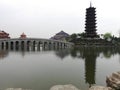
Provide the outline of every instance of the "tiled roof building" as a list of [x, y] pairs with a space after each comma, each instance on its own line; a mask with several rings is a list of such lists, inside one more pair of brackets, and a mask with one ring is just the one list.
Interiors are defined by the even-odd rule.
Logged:
[[7, 33], [4, 31], [0, 31], [0, 39], [6, 38], [10, 38], [8, 33]]
[[20, 38], [26, 38], [26, 36], [23, 32], [20, 36]]
[[52, 37], [51, 38], [51, 39], [56, 40], [64, 40], [68, 37], [70, 36], [70, 35], [63, 31], [61, 31]]

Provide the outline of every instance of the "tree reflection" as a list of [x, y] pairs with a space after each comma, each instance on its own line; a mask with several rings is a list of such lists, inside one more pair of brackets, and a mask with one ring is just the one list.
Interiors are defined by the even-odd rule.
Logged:
[[[74, 57], [73, 58], [72, 60], [76, 60], [74, 58], [81, 58], [78, 60], [84, 60], [85, 63], [84, 68], [85, 72], [84, 73], [85, 81], [88, 85], [89, 83], [89, 87], [93, 84], [97, 83], [96, 82], [95, 78], [96, 76], [96, 59], [102, 54], [104, 58], [111, 58], [112, 55], [116, 55], [116, 54], [120, 55], [120, 48], [113, 47], [115, 48], [109, 47], [82, 47], [78, 48], [74, 48], [70, 50], [69, 49], [65, 49], [53, 50], [55, 51], [55, 55], [61, 59], [63, 60], [66, 57], [70, 55], [72, 56], [70, 57]], [[26, 52], [25, 50], [19, 50], [20, 53], [21, 51], [20, 55], [22, 53], [23, 56], [27, 54], [25, 53], [33, 54], [37, 54], [35, 53], [41, 54], [38, 52], [42, 52], [40, 51], [45, 52], [50, 50], [41, 50], [36, 52], [33, 50], [34, 51], [30, 50], [31, 53], [29, 53], [29, 52], [26, 48]], [[8, 56], [8, 51], [2, 51], [1, 49], [0, 54], [0, 58], [4, 58], [4, 57]], [[47, 53], [49, 53], [48, 51]]]
[[89, 84], [89, 88], [92, 84], [95, 84], [95, 78], [96, 66], [96, 62], [97, 56], [98, 58], [101, 53], [102, 53], [105, 58], [109, 58], [113, 55], [115, 54], [119, 54], [120, 56], [120, 48], [110, 47], [79, 47], [81, 48], [76, 48], [72, 49], [71, 54], [71, 55], [74, 59], [75, 57], [78, 58], [82, 58], [82, 60], [85, 60], [85, 82]]
[[[70, 53], [73, 58], [80, 58], [84, 59], [85, 58], [84, 53], [92, 52], [91, 53], [93, 52], [91, 51], [89, 50], [92, 50], [94, 49], [95, 54], [97, 54], [97, 57], [102, 53], [105, 58], [111, 58], [112, 55], [119, 54], [120, 56], [120, 48], [112, 47], [79, 47], [81, 48], [77, 48], [71, 49], [71, 52]], [[78, 55], [78, 53], [79, 53], [79, 54]]]
[[81, 56], [76, 56], [82, 58], [85, 60], [85, 79], [86, 83], [90, 84], [88, 85], [91, 86], [91, 84], [95, 84], [95, 78], [96, 64], [96, 58], [98, 57], [98, 53], [97, 53], [95, 48], [89, 47], [85, 47], [81, 48], [75, 50], [78, 50], [75, 52], [78, 52], [79, 50], [80, 54], [79, 55]]

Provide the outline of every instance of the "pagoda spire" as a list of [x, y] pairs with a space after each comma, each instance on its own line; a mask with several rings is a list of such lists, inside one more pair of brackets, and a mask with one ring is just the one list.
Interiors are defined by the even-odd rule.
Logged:
[[90, 0], [90, 7], [92, 7], [92, 2]]

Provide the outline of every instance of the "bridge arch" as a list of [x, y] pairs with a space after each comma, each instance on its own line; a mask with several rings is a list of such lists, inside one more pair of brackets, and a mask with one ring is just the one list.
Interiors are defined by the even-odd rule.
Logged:
[[17, 51], [19, 48], [19, 41], [15, 41], [15, 47]]
[[29, 40], [27, 41], [26, 42], [26, 48], [28, 52], [31, 48], [31, 41]]
[[12, 40], [10, 43], [10, 49], [13, 50], [14, 46], [14, 42]]
[[27, 43], [27, 47], [31, 45], [31, 41], [28, 40]]
[[43, 45], [44, 44], [40, 41], [38, 41], [37, 45], [37, 49], [40, 50]]
[[36, 41], [34, 39], [33, 43], [33, 47], [37, 46], [36, 45]]
[[34, 50], [35, 52], [36, 46], [36, 42], [35, 39], [32, 43], [32, 50]]
[[10, 42], [6, 41], [6, 49], [10, 48], [9, 47], [9, 43]]
[[4, 42], [1, 43], [1, 48], [4, 49]]
[[21, 50], [25, 50], [25, 42], [26, 41], [22, 40], [20, 46], [21, 44]]

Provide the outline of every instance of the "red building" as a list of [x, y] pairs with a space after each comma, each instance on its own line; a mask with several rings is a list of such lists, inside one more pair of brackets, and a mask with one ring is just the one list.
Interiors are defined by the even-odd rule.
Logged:
[[0, 31], [0, 39], [6, 38], [10, 38], [8, 33], [7, 33], [4, 31]]
[[22, 37], [22, 39], [26, 38], [26, 36], [23, 32], [20, 36], [21, 39]]

